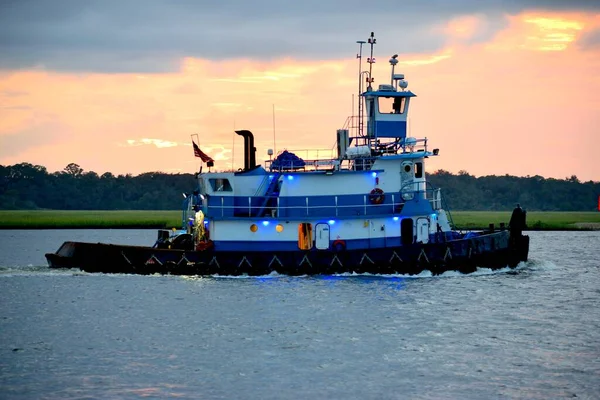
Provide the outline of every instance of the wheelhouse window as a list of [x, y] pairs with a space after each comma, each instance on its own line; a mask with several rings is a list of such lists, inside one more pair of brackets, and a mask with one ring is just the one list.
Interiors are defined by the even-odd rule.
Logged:
[[402, 97], [378, 97], [378, 108], [380, 114], [404, 114], [406, 102], [406, 98]]
[[209, 179], [209, 182], [213, 191], [216, 192], [228, 192], [232, 191], [232, 187], [230, 184], [228, 179], [220, 178], [211, 178], [213, 179]]

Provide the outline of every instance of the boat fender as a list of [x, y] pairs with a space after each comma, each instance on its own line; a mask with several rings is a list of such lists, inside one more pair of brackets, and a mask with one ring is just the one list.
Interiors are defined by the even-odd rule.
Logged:
[[332, 247], [334, 251], [339, 252], [344, 251], [346, 248], [346, 242], [343, 240], [338, 240], [340, 239], [336, 240], [332, 243]]
[[375, 188], [370, 192], [369, 196], [369, 200], [371, 204], [382, 204], [385, 196], [383, 190], [379, 188]]
[[196, 251], [204, 251], [213, 247], [213, 242], [210, 240], [206, 240], [208, 241], [202, 241], [196, 244]]

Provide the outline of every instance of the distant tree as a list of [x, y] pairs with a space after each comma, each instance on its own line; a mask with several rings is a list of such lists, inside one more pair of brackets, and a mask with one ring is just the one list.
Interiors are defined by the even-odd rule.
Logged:
[[75, 163], [69, 163], [64, 169], [65, 172], [70, 175], [74, 177], [78, 177], [82, 175], [84, 170], [77, 164]]

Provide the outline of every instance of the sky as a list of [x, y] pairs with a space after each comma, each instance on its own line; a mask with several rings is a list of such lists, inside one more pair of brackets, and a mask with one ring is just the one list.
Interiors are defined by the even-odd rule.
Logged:
[[294, 151], [302, 157], [303, 150], [318, 149], [321, 156], [335, 148], [336, 130], [343, 127], [347, 117], [356, 113], [358, 94], [358, 42], [375, 33], [373, 77], [376, 85], [390, 81], [389, 56], [399, 54], [395, 73], [404, 73], [414, 94], [409, 115], [409, 134], [415, 137], [427, 137], [431, 148], [440, 148], [440, 156], [428, 159], [427, 170], [466, 171], [474, 176], [496, 175], [535, 176], [563, 179], [575, 175], [582, 181], [600, 181], [600, 164], [597, 154], [600, 143], [600, 2], [584, 0], [428, 0], [321, 1], [231, 0], [213, 1], [195, 0], [0, 0], [0, 165], [11, 165], [23, 162], [45, 166], [49, 172], [60, 171], [71, 162], [90, 172], [137, 175], [144, 172], [193, 173], [201, 166], [190, 145], [193, 134], [203, 151], [214, 158], [217, 171], [243, 167], [243, 139], [232, 131], [246, 128], [254, 133], [258, 160], [268, 159], [267, 149]]

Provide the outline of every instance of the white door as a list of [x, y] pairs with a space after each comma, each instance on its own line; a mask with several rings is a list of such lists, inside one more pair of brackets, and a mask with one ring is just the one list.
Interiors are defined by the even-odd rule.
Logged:
[[428, 243], [429, 237], [429, 222], [428, 218], [417, 218], [417, 242], [426, 243]]
[[315, 226], [316, 235], [315, 236], [316, 248], [320, 250], [325, 250], [329, 249], [330, 245], [330, 228], [328, 224], [324, 223], [320, 223]]

